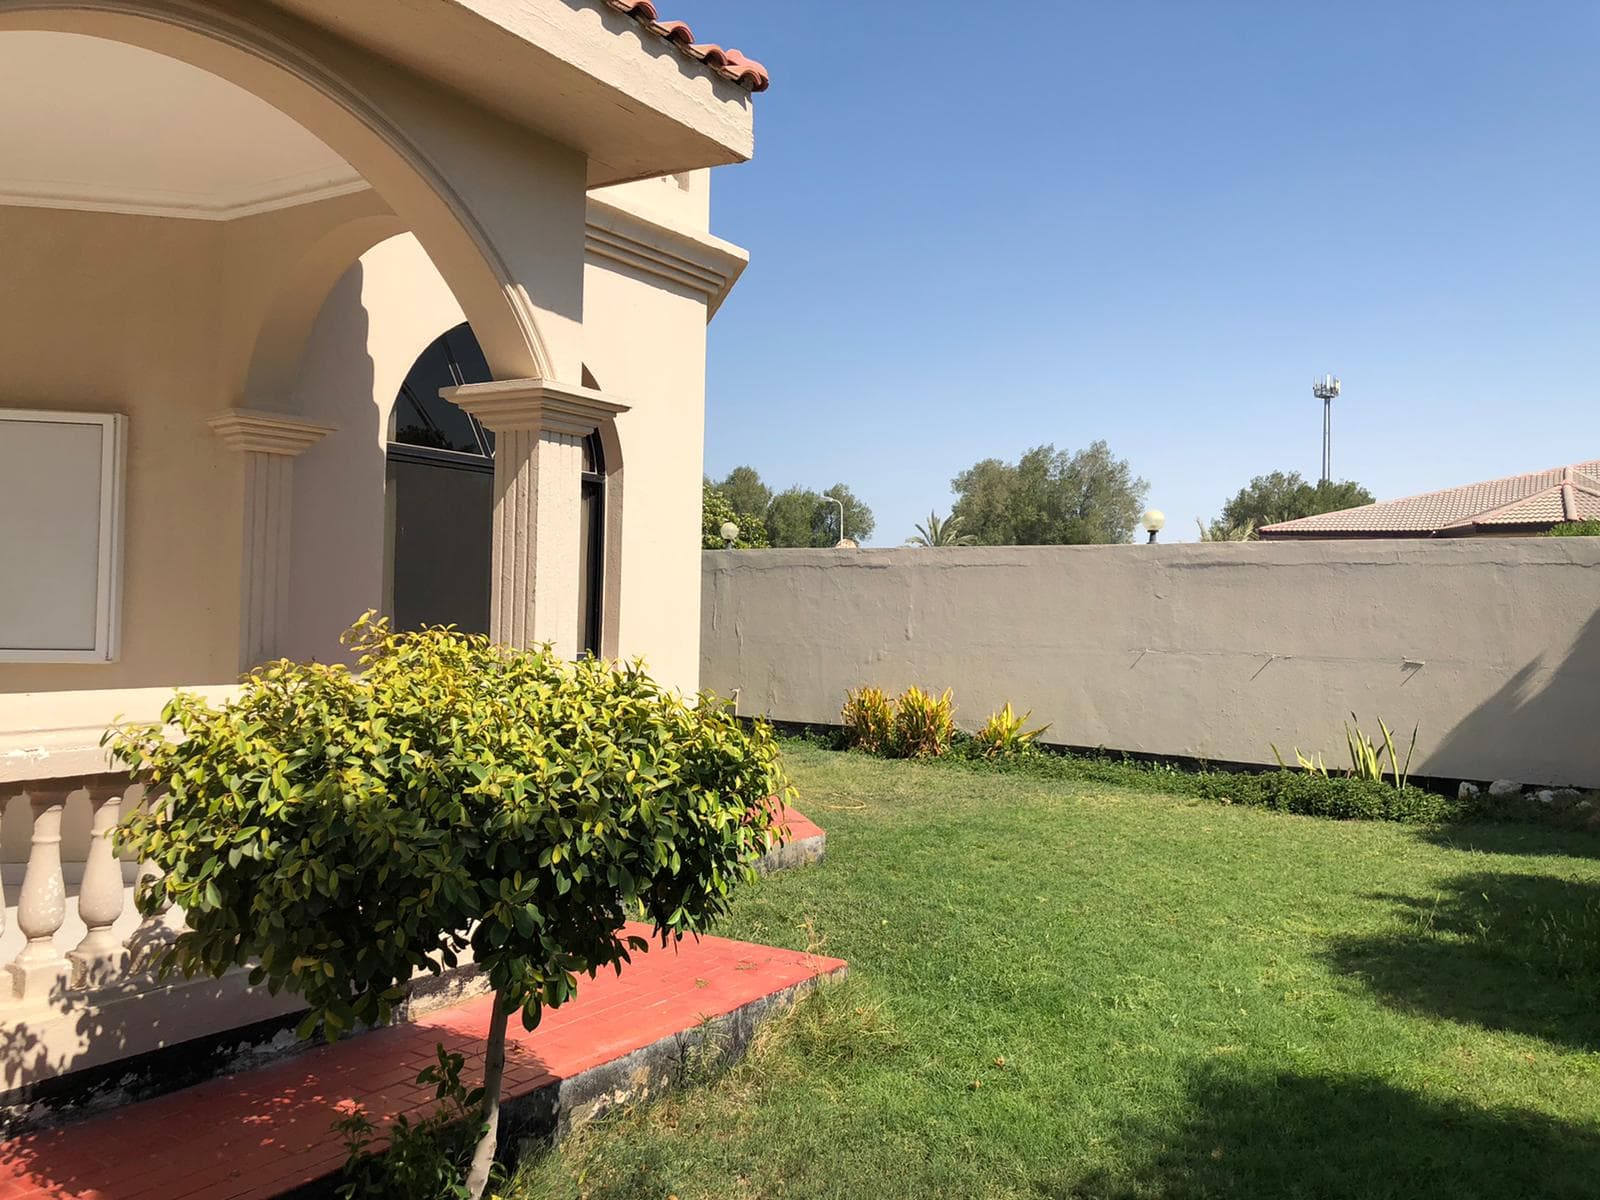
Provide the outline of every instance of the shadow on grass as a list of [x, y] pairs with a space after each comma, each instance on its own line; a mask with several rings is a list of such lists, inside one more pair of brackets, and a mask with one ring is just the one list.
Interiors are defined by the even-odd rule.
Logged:
[[1578, 858], [1600, 858], [1600, 836], [1586, 831], [1525, 824], [1463, 823], [1430, 827], [1420, 833], [1422, 840], [1446, 849], [1521, 856], [1560, 856]]
[[[1406, 1091], [1372, 1077], [1333, 1078], [1212, 1068], [1196, 1074], [1188, 1086], [1189, 1120], [1178, 1129], [1129, 1129], [1126, 1168], [1077, 1181], [1043, 1195], [1098, 1200], [1207, 1198], [1226, 1197], [1253, 1200], [1505, 1200], [1515, 1197], [1593, 1197], [1600, 1179], [1600, 1125], [1575, 1125], [1519, 1109], [1486, 1110]], [[1141, 1158], [1141, 1142], [1151, 1149]]]
[[1385, 933], [1333, 940], [1327, 952], [1335, 970], [1358, 980], [1391, 1006], [1407, 1011], [1533, 1036], [1585, 1051], [1600, 1049], [1600, 884], [1539, 875], [1470, 873], [1447, 879], [1433, 895], [1376, 897], [1396, 906], [1399, 928]]

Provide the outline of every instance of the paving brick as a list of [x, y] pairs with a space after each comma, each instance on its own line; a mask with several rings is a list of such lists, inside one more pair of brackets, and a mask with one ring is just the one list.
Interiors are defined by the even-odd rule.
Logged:
[[[285, 1062], [221, 1078], [56, 1130], [0, 1142], [0, 1200], [266, 1200], [326, 1174], [344, 1160], [343, 1146], [331, 1127], [341, 1101], [361, 1102], [375, 1122], [432, 1110], [433, 1089], [414, 1085], [415, 1072], [433, 1062], [436, 1042], [466, 1055], [469, 1080], [481, 1069], [482, 1041], [490, 1016], [490, 999], [482, 997], [428, 1014], [416, 1022], [312, 1050]], [[547, 1016], [531, 1034], [513, 1020], [508, 1039], [507, 1095], [522, 1095], [615, 1059], [813, 978], [843, 969], [838, 959], [706, 937], [665, 948], [655, 943], [619, 975], [609, 971], [581, 981], [577, 999]]]

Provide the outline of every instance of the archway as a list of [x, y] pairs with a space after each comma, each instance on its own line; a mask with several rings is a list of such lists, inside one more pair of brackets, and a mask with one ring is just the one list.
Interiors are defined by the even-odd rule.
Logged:
[[[400, 629], [449, 624], [471, 633], [489, 632], [495, 433], [439, 394], [442, 389], [489, 382], [493, 378], [471, 324], [464, 322], [440, 334], [418, 356], [399, 389], [388, 421], [385, 609]], [[577, 646], [582, 653], [602, 654], [605, 642], [607, 535], [607, 461], [603, 438], [598, 431], [584, 438], [580, 479]]]
[[348, 163], [420, 241], [471, 318], [497, 376], [509, 378], [551, 375], [552, 365], [531, 300], [438, 160], [450, 150], [437, 122], [400, 120], [395, 112], [411, 117], [427, 98], [404, 94], [379, 65], [291, 18], [256, 5], [245, 18], [219, 4], [182, 0], [0, 0], [0, 37], [11, 30], [78, 34], [144, 50], [190, 65], [244, 90], [294, 121]]

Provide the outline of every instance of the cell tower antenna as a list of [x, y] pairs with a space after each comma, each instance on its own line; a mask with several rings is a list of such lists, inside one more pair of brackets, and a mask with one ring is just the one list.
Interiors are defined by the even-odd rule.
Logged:
[[1331, 402], [1341, 394], [1341, 380], [1331, 375], [1325, 375], [1320, 379], [1314, 380], [1312, 390], [1314, 397], [1323, 402], [1323, 426], [1321, 482], [1326, 483], [1331, 482]]

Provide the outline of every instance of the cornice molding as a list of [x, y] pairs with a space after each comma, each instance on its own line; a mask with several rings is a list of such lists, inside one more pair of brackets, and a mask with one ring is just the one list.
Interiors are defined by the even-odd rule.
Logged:
[[630, 410], [629, 406], [592, 389], [536, 378], [493, 382], [441, 389], [440, 396], [460, 407], [497, 433], [521, 430], [534, 430], [586, 437], [607, 421]]
[[337, 427], [308, 421], [282, 414], [242, 408], [222, 411], [207, 418], [207, 422], [228, 449], [239, 452], [253, 452], [294, 457], [302, 453], [328, 434], [336, 431]]
[[22, 207], [222, 222], [287, 209], [369, 190], [371, 186], [361, 177], [333, 181], [323, 175], [281, 188], [267, 186], [214, 195], [153, 190], [33, 182], [17, 180], [0, 182], [0, 205]]
[[701, 295], [706, 300], [708, 321], [716, 313], [748, 265], [749, 257], [743, 249], [707, 233], [680, 229], [657, 223], [627, 208], [590, 195], [588, 202], [585, 246], [587, 254], [678, 285]]

